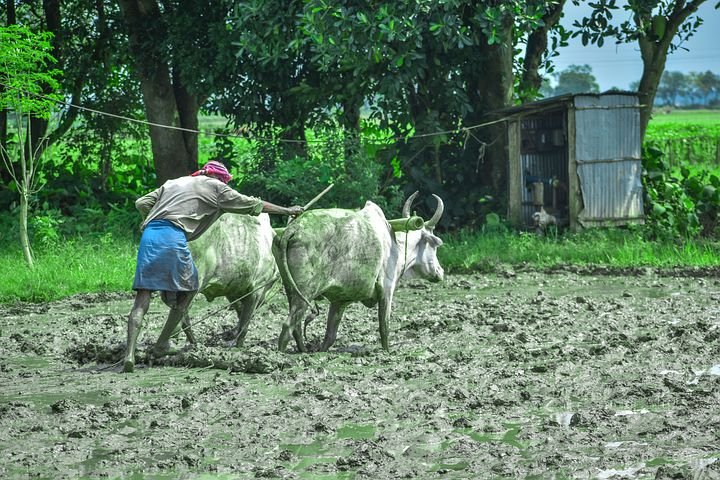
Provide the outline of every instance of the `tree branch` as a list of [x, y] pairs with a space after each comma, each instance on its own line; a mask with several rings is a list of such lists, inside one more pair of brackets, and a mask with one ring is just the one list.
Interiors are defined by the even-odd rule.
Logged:
[[555, 4], [550, 6], [546, 14], [542, 17], [543, 25], [534, 30], [528, 37], [526, 51], [523, 63], [523, 72], [520, 84], [520, 93], [523, 101], [533, 100], [536, 92], [540, 89], [542, 79], [538, 72], [542, 61], [543, 56], [547, 50], [547, 44], [548, 34], [560, 20], [566, 0], [560, 0]]

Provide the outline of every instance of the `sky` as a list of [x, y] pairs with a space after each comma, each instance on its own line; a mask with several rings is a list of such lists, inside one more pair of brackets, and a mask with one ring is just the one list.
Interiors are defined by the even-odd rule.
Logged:
[[[631, 82], [640, 80], [642, 70], [642, 61], [637, 43], [616, 45], [612, 39], [601, 48], [594, 45], [583, 46], [579, 37], [570, 40], [570, 46], [560, 49], [559, 56], [554, 59], [557, 72], [573, 64], [586, 64], [590, 65], [600, 87], [600, 92], [615, 87], [624, 90], [629, 89]], [[708, 0], [699, 8], [698, 15], [705, 21], [694, 35], [682, 45], [690, 51], [679, 49], [668, 55], [665, 70], [687, 73], [691, 71], [699, 72], [709, 70], [720, 75], [720, 10], [713, 9], [717, 0]], [[583, 2], [579, 7], [568, 1], [565, 7], [562, 24], [567, 27], [571, 27], [574, 21], [588, 15], [592, 8]], [[625, 10], [619, 10], [615, 16], [619, 21], [624, 20]]]

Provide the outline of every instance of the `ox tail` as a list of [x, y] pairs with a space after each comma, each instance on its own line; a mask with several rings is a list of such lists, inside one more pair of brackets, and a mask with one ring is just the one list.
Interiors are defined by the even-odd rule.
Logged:
[[288, 245], [289, 241], [293, 236], [292, 232], [289, 233], [285, 232], [280, 239], [279, 249], [281, 260], [279, 263], [279, 268], [282, 269], [283, 276], [287, 282], [286, 288], [288, 288], [299, 296], [306, 304], [312, 308], [313, 306], [311, 302], [299, 289], [292, 275], [287, 261], [288, 255]]
[[313, 308], [313, 313], [312, 313], [305, 318], [303, 326], [303, 337], [307, 339], [307, 335], [306, 331], [309, 324], [316, 318], [319, 313], [319, 309], [317, 303], [316, 303]]

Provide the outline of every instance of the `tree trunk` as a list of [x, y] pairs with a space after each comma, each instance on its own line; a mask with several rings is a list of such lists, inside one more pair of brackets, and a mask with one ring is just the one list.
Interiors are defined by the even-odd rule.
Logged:
[[348, 98], [343, 102], [342, 119], [342, 124], [345, 129], [356, 133], [360, 133], [360, 109], [362, 104], [358, 99], [354, 98], [352, 99]]
[[546, 13], [543, 17], [543, 23], [529, 35], [523, 64], [523, 70], [518, 92], [523, 103], [533, 100], [538, 97], [538, 92], [542, 83], [542, 78], [539, 73], [539, 69], [544, 55], [547, 50], [548, 32], [553, 29], [560, 19], [566, 0], [561, 0], [554, 4], [550, 4]]
[[150, 123], [150, 136], [158, 186], [170, 179], [188, 174], [197, 167], [197, 133], [164, 127], [168, 126], [197, 131], [197, 115], [199, 108], [197, 98], [187, 92], [181, 84], [173, 85], [172, 77], [178, 80], [179, 74], [172, 75], [169, 63], [162, 53], [162, 45], [166, 43], [166, 33], [163, 26], [159, 7], [155, 0], [120, 0], [121, 11], [129, 31], [130, 47], [140, 81], [147, 119]]
[[8, 113], [7, 109], [0, 109], [0, 184], [5, 185], [9, 184], [12, 179], [12, 174], [2, 167], [6, 165], [10, 166], [9, 158], [7, 154], [8, 126]]
[[360, 111], [361, 103], [356, 99], [351, 99], [347, 98], [343, 103], [343, 107], [341, 120], [344, 132], [343, 135], [343, 150], [346, 163], [356, 155], [360, 150], [360, 133], [361, 129], [360, 122]]
[[20, 197], [19, 229], [19, 233], [21, 246], [26, 262], [32, 270], [34, 267], [34, 261], [31, 248], [28, 231], [28, 217], [29, 203], [28, 194], [25, 192], [21, 192]]
[[[643, 62], [643, 71], [638, 89], [638, 93], [640, 105], [640, 127], [641, 139], [643, 139], [652, 114], [653, 106], [658, 86], [664, 70], [667, 56], [667, 52], [660, 50], [654, 42], [649, 42], [640, 38], [641, 50], [641, 54]], [[648, 45], [642, 46], [643, 43]]]
[[[31, 269], [35, 267], [28, 232], [29, 201], [31, 193], [31, 177], [29, 171], [35, 163], [35, 156], [26, 157], [25, 150], [22, 146], [18, 148], [19, 160], [19, 171], [15, 176], [20, 199], [19, 228], [19, 234], [21, 246], [26, 262]], [[16, 112], [17, 127], [17, 131], [21, 132], [22, 119], [23, 117], [20, 112]], [[31, 120], [28, 116], [28, 129], [31, 129]], [[27, 131], [27, 137], [32, 139], [32, 133]], [[32, 145], [27, 149], [33, 151]]]
[[[673, 40], [687, 18], [696, 12], [700, 6], [706, 0], [696, 0], [688, 2], [674, 2], [673, 9], [667, 18], [666, 26], [662, 36], [658, 38], [654, 36], [655, 32], [648, 31], [638, 39], [643, 65], [643, 71], [638, 90], [640, 105], [640, 118], [641, 140], [643, 139], [652, 114], [653, 104], [661, 78], [665, 68], [666, 59]], [[650, 14], [636, 14], [634, 18], [639, 29], [651, 25], [652, 21]]]
[[[472, 86], [469, 95], [476, 113], [464, 121], [465, 125], [475, 125], [487, 120], [486, 114], [511, 106], [514, 85], [512, 33], [513, 19], [511, 15], [507, 15], [503, 20], [503, 42], [491, 45], [485, 44], [478, 50], [476, 68], [469, 72], [468, 85]], [[466, 148], [463, 160], [473, 171], [476, 183], [490, 188], [493, 196], [499, 203], [502, 208], [507, 202], [507, 145], [506, 124], [497, 123], [489, 126], [473, 130], [466, 143]]]
[[197, 97], [190, 94], [183, 84], [176, 70], [174, 70], [173, 81], [175, 95], [180, 123], [180, 125], [193, 132], [182, 131], [183, 143], [188, 156], [187, 161], [187, 169], [191, 172], [197, 170], [198, 164], [198, 133], [192, 133], [199, 131], [199, 123], [198, 116], [200, 108], [200, 103]]

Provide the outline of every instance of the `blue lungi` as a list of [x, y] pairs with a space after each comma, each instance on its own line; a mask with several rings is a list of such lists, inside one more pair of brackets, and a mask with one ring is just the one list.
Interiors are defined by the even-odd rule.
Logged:
[[199, 288], [198, 273], [192, 258], [184, 231], [167, 220], [153, 220], [144, 229], [139, 246], [133, 290], [170, 291], [168, 292], [195, 291]]

